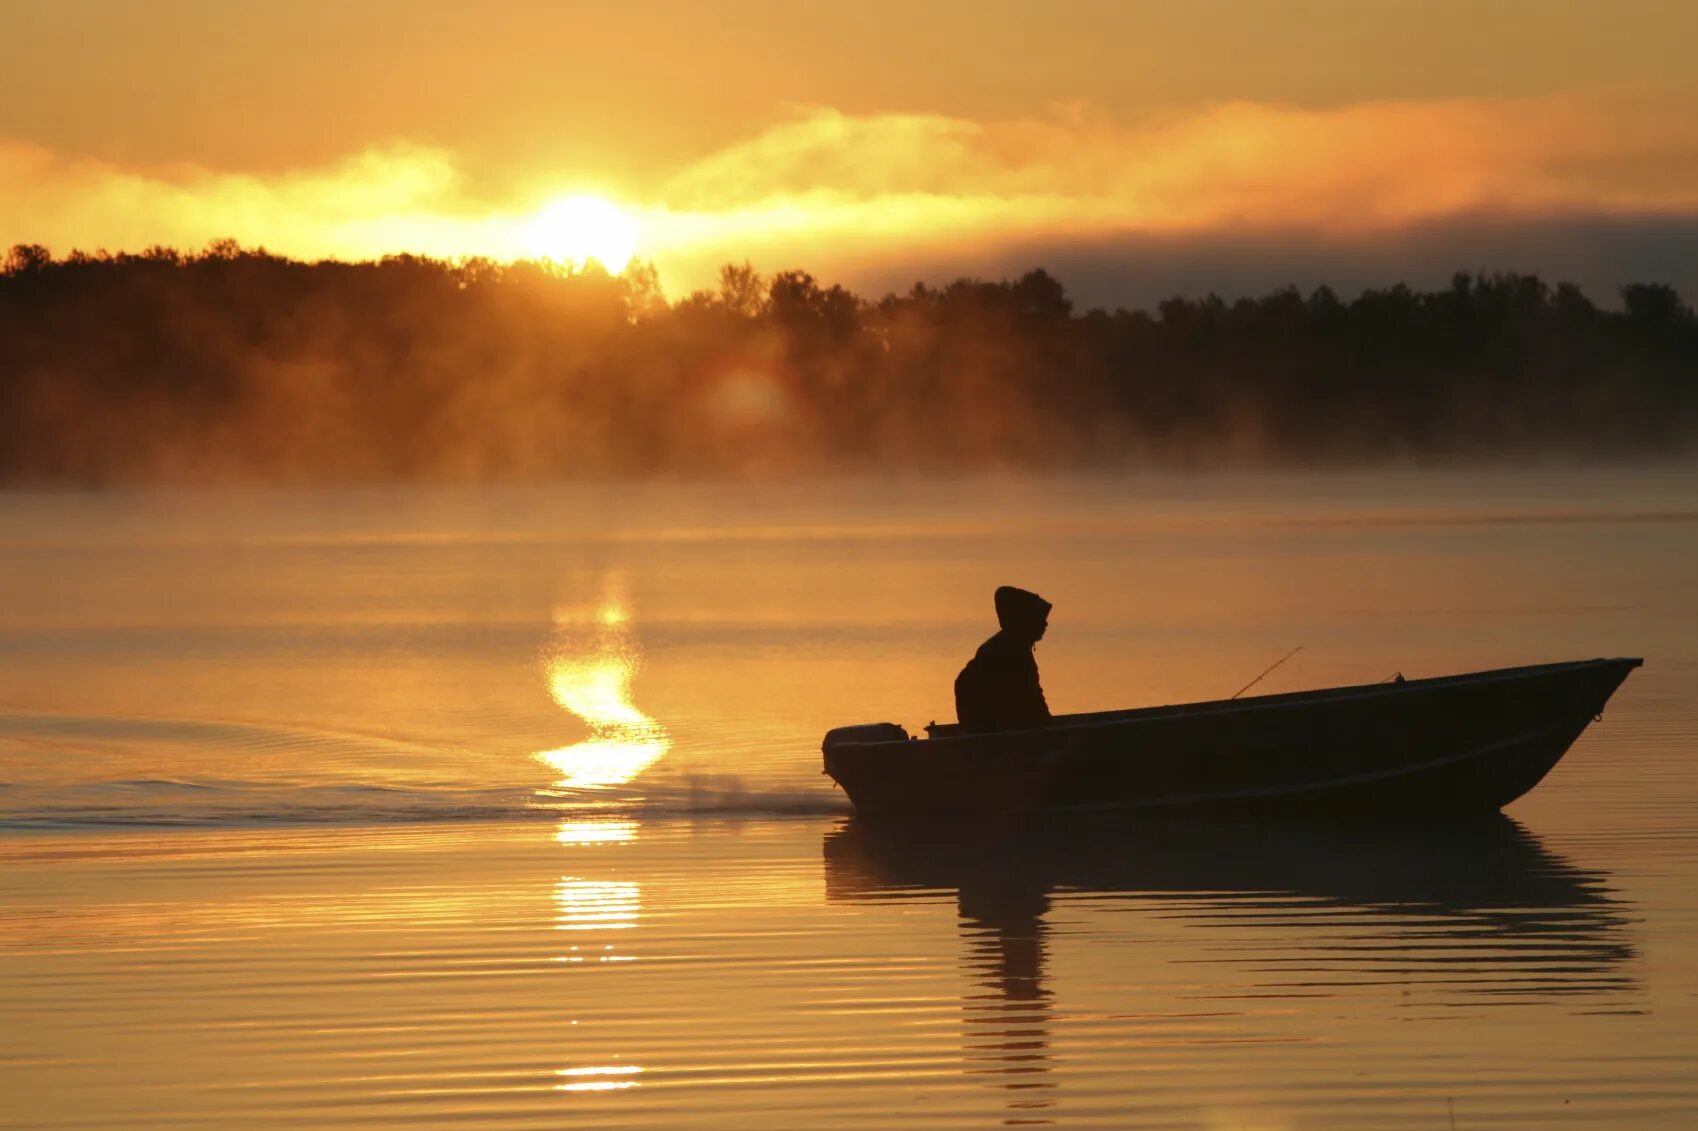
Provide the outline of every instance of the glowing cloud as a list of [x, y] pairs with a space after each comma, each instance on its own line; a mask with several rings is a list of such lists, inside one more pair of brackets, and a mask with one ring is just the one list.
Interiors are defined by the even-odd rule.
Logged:
[[928, 248], [1147, 232], [1181, 234], [1222, 230], [1307, 228], [1335, 236], [1359, 235], [1459, 214], [1547, 215], [1568, 212], [1636, 213], [1698, 211], [1698, 181], [1670, 170], [1698, 170], [1698, 124], [1648, 107], [1559, 98], [1538, 100], [1368, 103], [1323, 111], [1230, 102], [1149, 126], [1126, 126], [1079, 109], [1052, 119], [980, 123], [917, 114], [852, 120], [830, 110], [813, 111], [715, 155], [674, 178], [661, 195], [678, 207], [650, 218], [656, 246], [683, 257], [699, 246], [717, 256], [772, 244], [798, 246], [835, 260], [878, 252], [881, 244]]
[[[193, 249], [222, 236], [295, 256], [372, 257], [400, 251], [442, 256], [596, 258], [615, 271], [642, 245], [673, 293], [710, 283], [718, 263], [749, 258], [770, 267], [799, 265], [830, 276], [876, 260], [941, 261], [1046, 239], [1078, 241], [1134, 233], [1185, 235], [1295, 229], [1350, 240], [1455, 216], [1698, 215], [1698, 114], [1664, 101], [1575, 96], [1533, 99], [1371, 102], [1326, 109], [1247, 103], [1217, 104], [1158, 121], [1128, 124], [1081, 106], [1021, 120], [983, 121], [927, 114], [851, 116], [826, 108], [800, 109], [756, 134], [683, 168], [640, 203], [596, 196], [555, 200], [535, 188], [492, 203], [473, 194], [451, 153], [406, 144], [372, 149], [333, 166], [263, 176], [198, 168], [135, 169], [64, 158], [23, 143], [0, 141], [0, 242], [41, 242], [62, 253], [74, 247], [136, 250], [158, 242]], [[533, 187], [575, 179], [564, 172], [534, 179]]]

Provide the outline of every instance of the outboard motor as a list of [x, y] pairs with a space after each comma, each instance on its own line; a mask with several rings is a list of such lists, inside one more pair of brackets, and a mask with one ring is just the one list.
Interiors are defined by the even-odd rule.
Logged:
[[910, 737], [903, 727], [889, 722], [839, 727], [828, 731], [822, 744], [822, 751], [829, 753], [834, 747], [853, 745], [908, 741]]

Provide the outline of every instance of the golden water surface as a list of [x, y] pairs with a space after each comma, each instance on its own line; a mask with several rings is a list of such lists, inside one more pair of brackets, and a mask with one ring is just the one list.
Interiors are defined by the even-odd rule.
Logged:
[[[1698, 506], [1693, 472], [1636, 470], [741, 485], [6, 495], [0, 507], [0, 1127], [1154, 1127], [1199, 1128], [1690, 1127], [1698, 1114]], [[819, 768], [818, 738], [831, 725], [949, 718], [952, 675], [993, 626], [989, 595], [1002, 582], [1034, 588], [1057, 605], [1038, 656], [1052, 707], [1070, 711], [1222, 697], [1301, 643], [1256, 690], [1279, 691], [1600, 655], [1647, 659], [1549, 779], [1498, 822], [1468, 829], [1277, 829], [1201, 823], [999, 844], [911, 844], [860, 826]]]

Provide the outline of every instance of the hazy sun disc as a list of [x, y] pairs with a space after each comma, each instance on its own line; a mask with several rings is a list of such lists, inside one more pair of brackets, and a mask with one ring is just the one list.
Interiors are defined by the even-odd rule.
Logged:
[[538, 257], [581, 266], [593, 259], [613, 275], [623, 271], [636, 251], [637, 227], [626, 213], [606, 200], [592, 196], [574, 196], [554, 201], [539, 214], [527, 233], [526, 245], [529, 252]]

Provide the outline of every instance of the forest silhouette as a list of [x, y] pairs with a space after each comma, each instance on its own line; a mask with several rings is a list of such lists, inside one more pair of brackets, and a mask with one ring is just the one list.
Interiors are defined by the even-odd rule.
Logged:
[[1171, 298], [1153, 311], [1080, 311], [1046, 270], [996, 282], [966, 279], [870, 301], [796, 270], [763, 277], [747, 264], [722, 267], [719, 286], [667, 303], [652, 266], [638, 262], [616, 277], [596, 267], [394, 256], [375, 262], [300, 262], [220, 241], [199, 255], [158, 248], [137, 254], [52, 256], [37, 245], [13, 247], [0, 274], [0, 481], [16, 484], [175, 482], [438, 480], [616, 475], [1316, 463], [1640, 456], [1690, 452], [1698, 432], [1698, 319], [1670, 286], [1626, 286], [1619, 310], [1598, 307], [1574, 286], [1520, 274], [1457, 274], [1449, 288], [1425, 293], [1400, 285], [1343, 299], [1324, 286], [1305, 296], [1291, 287], [1255, 299]]

